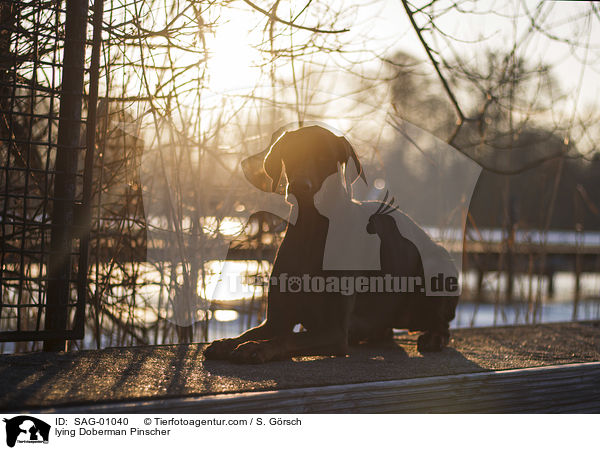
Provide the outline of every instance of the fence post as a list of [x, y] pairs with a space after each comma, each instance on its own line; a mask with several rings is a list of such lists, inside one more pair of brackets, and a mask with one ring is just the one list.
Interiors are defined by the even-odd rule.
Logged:
[[[80, 135], [83, 92], [86, 34], [88, 6], [87, 0], [67, 0], [63, 65], [59, 117], [58, 137], [55, 167], [54, 198], [52, 213], [51, 247], [48, 271], [45, 329], [50, 331], [65, 332], [67, 327], [68, 305], [71, 294], [70, 288], [72, 260], [71, 256], [74, 233], [74, 225], [77, 163], [78, 159], [78, 151], [82, 148]], [[65, 350], [66, 339], [52, 339], [44, 341], [44, 351], [56, 351]]]

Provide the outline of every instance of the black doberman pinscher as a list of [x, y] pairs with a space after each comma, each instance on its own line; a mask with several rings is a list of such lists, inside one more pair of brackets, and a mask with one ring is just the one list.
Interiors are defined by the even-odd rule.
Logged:
[[[337, 291], [291, 291], [278, 282], [283, 276], [288, 280], [300, 280], [307, 275], [314, 277], [355, 277], [359, 275], [386, 275], [423, 278], [424, 271], [419, 249], [409, 240], [402, 236], [391, 214], [389, 205], [378, 204], [378, 210], [370, 218], [364, 232], [379, 236], [381, 269], [376, 271], [324, 270], [324, 257], [331, 221], [316, 206], [318, 196], [326, 195], [325, 203], [339, 210], [365, 207], [353, 201], [350, 186], [360, 176], [366, 182], [357, 155], [347, 140], [319, 126], [312, 126], [285, 133], [273, 143], [264, 160], [264, 169], [270, 180], [270, 192], [277, 192], [284, 173], [287, 177], [286, 193], [288, 200], [295, 196], [294, 209], [295, 223], [289, 223], [284, 238], [275, 258], [268, 291], [267, 318], [263, 323], [237, 337], [214, 341], [204, 351], [205, 359], [226, 359], [241, 363], [258, 363], [304, 355], [347, 355], [349, 343], [375, 340], [390, 336], [392, 328], [424, 331], [417, 342], [420, 351], [440, 351], [449, 341], [449, 323], [453, 318], [458, 297], [429, 297], [421, 291], [403, 293], [383, 292], [344, 293]], [[403, 219], [415, 230], [426, 236], [426, 234], [404, 214]], [[301, 324], [304, 331], [294, 332], [296, 324]], [[357, 172], [349, 170], [352, 163]]]

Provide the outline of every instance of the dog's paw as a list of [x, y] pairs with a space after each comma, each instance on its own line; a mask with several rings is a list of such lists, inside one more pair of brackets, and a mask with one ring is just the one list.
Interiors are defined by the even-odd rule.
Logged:
[[228, 338], [224, 339], [216, 340], [204, 349], [203, 353], [206, 360], [224, 360], [229, 359], [232, 352], [236, 347], [240, 343], [235, 339]]
[[417, 341], [417, 347], [418, 351], [422, 353], [427, 352], [437, 352], [441, 351], [448, 345], [449, 339], [448, 334], [442, 333], [430, 332], [426, 332], [420, 336]]
[[268, 341], [249, 341], [241, 344], [236, 347], [231, 354], [229, 359], [233, 362], [241, 364], [258, 364], [277, 359], [279, 359], [279, 351], [277, 346]]

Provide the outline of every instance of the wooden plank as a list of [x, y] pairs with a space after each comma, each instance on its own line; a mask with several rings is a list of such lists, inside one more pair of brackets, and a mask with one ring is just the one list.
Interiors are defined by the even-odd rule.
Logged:
[[274, 391], [170, 398], [128, 402], [58, 407], [30, 412], [35, 413], [261, 413], [473, 413], [517, 413], [600, 412], [600, 362], [584, 363], [434, 377], [293, 389]]

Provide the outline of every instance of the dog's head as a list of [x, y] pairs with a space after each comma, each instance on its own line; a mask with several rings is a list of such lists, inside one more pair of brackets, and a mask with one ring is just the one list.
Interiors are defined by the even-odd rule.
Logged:
[[263, 165], [264, 172], [268, 177], [267, 181], [251, 174], [248, 162], [243, 163], [244, 171], [247, 177], [254, 185], [263, 190], [282, 193], [281, 184], [284, 174], [287, 178], [287, 192], [293, 194], [299, 199], [312, 198], [320, 189], [325, 179], [342, 170], [345, 187], [350, 192], [350, 186], [359, 176], [366, 182], [362, 168], [357, 156], [349, 142], [343, 137], [337, 136], [327, 129], [316, 125], [301, 128], [297, 130], [285, 132], [274, 137], [272, 144], [264, 156]]

